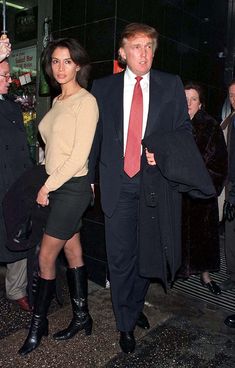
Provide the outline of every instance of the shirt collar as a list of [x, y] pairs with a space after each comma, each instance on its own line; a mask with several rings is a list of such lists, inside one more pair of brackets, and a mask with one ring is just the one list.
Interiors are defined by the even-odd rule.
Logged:
[[[135, 83], [136, 81], [135, 79], [136, 75], [130, 70], [128, 66], [127, 65], [125, 72], [125, 77], [126, 77], [128, 82], [130, 82]], [[144, 82], [145, 82], [149, 83], [150, 73], [149, 71], [147, 74], [146, 72], [146, 74], [142, 76]]]

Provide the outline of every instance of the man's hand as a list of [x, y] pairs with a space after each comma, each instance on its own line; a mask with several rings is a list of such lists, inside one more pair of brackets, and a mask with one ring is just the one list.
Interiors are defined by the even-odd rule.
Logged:
[[2, 61], [10, 55], [11, 51], [11, 45], [9, 40], [6, 35], [2, 35], [0, 39], [0, 62]]
[[235, 216], [235, 205], [234, 205], [228, 201], [226, 201], [224, 202], [223, 213], [224, 219], [230, 222], [234, 220]]
[[145, 148], [145, 152], [147, 161], [149, 165], [155, 165], [157, 164], [154, 157], [154, 153], [149, 152], [147, 148]]

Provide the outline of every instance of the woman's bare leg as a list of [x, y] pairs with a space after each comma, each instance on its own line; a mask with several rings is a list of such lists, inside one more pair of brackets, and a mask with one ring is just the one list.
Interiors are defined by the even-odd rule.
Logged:
[[56, 260], [60, 252], [63, 248], [66, 242], [66, 240], [62, 240], [51, 236], [50, 235], [44, 234], [39, 254], [39, 262], [40, 274], [41, 278], [48, 280], [50, 280], [55, 279], [56, 275]]
[[80, 235], [81, 234], [77, 233], [73, 235], [73, 237], [68, 240], [67, 241], [64, 247], [64, 250], [66, 258], [68, 262], [69, 268], [73, 268], [80, 267], [84, 265], [82, 254], [82, 250], [80, 238]]

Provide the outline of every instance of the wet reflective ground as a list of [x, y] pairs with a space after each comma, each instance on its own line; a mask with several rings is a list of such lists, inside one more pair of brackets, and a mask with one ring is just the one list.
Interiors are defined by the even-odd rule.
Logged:
[[30, 314], [20, 311], [18, 307], [5, 299], [3, 288], [3, 280], [0, 280], [1, 291], [0, 296], [0, 367], [7, 367], [21, 368], [25, 367], [36, 368], [58, 368], [63, 367], [90, 368], [103, 367], [112, 368], [116, 367], [125, 368], [147, 367], [156, 368], [235, 368], [235, 329], [230, 329], [223, 324], [224, 317], [231, 313], [210, 304], [205, 303], [184, 295], [173, 289], [166, 295], [159, 284], [152, 284], [149, 291], [145, 308], [145, 312], [149, 319], [151, 326], [151, 330], [145, 331], [136, 328], [137, 347], [135, 354], [127, 355], [120, 352], [118, 341], [119, 335], [115, 328], [115, 322], [113, 316], [109, 290], [99, 287], [91, 282], [89, 286], [89, 299], [90, 311], [94, 320], [93, 334], [87, 338], [82, 331], [71, 340], [64, 342], [55, 342], [52, 337], [53, 333], [67, 325], [71, 317], [71, 312], [66, 289], [63, 294], [64, 304], [62, 308], [54, 301], [50, 310], [49, 321], [49, 338], [43, 338], [40, 347], [24, 358], [20, 357], [17, 353], [25, 338], [27, 333], [26, 329], [30, 320]]

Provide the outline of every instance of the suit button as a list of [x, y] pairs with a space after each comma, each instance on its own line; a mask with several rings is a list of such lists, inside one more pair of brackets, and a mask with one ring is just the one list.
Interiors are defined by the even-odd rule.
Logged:
[[5, 149], [8, 150], [9, 146], [7, 145], [6, 144]]
[[11, 122], [14, 124], [17, 122], [14, 120]]

